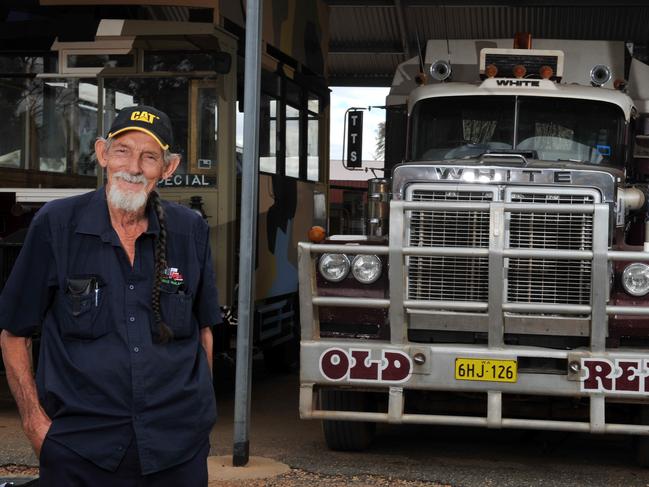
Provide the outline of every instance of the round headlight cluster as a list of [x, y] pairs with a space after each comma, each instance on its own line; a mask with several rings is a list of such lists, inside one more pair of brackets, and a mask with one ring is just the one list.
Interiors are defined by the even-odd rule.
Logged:
[[342, 254], [323, 254], [320, 259], [319, 264], [319, 268], [320, 272], [325, 279], [331, 282], [339, 282], [346, 278], [350, 269], [350, 262], [346, 255]]
[[649, 292], [649, 265], [641, 263], [632, 263], [625, 268], [622, 275], [622, 285], [627, 293], [634, 296], [643, 296]]
[[318, 267], [321, 274], [327, 281], [334, 282], [339, 282], [345, 279], [351, 270], [353, 276], [359, 283], [368, 284], [374, 283], [380, 277], [382, 269], [382, 264], [380, 258], [375, 255], [356, 255], [351, 262], [347, 256], [343, 254], [338, 254], [328, 253], [322, 255], [319, 261]]
[[353, 259], [351, 268], [353, 276], [360, 282], [366, 284], [370, 284], [376, 281], [380, 276], [382, 267], [381, 260], [375, 255], [358, 255]]

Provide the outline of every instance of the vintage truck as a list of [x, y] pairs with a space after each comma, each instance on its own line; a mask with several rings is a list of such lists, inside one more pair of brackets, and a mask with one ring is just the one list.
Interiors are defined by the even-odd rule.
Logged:
[[[432, 59], [430, 42], [421, 62], [402, 67], [395, 77], [418, 85], [406, 94], [401, 83], [389, 95], [386, 148], [400, 144], [393, 137], [401, 137], [402, 162], [390, 169], [389, 178], [370, 181], [368, 230], [364, 236], [336, 235], [299, 245], [299, 274], [301, 330], [300, 417], [323, 420], [325, 440], [331, 449], [358, 450], [369, 446], [377, 423], [479, 426], [490, 428], [516, 428], [634, 435], [638, 462], [649, 466], [649, 247], [647, 181], [644, 120], [625, 91], [625, 81], [611, 79], [611, 69], [602, 62], [585, 69], [585, 84], [561, 49], [504, 48], [496, 42], [469, 42], [480, 64], [473, 83], [456, 81], [452, 63]], [[596, 45], [580, 49], [592, 58], [609, 51]], [[457, 77], [466, 76], [468, 64], [461, 64]], [[430, 75], [418, 72], [424, 63], [430, 65]], [[623, 43], [614, 60], [624, 59]]]

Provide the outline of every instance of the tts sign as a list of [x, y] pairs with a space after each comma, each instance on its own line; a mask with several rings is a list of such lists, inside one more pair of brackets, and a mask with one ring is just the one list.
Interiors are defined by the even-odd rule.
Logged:
[[347, 158], [346, 163], [347, 167], [357, 168], [362, 166], [362, 139], [363, 117], [363, 111], [349, 111], [347, 117], [348, 134], [347, 139]]

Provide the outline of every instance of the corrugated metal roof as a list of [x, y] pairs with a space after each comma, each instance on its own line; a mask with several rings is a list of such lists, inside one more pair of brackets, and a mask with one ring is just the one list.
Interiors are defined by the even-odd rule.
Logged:
[[[428, 2], [409, 0], [327, 0], [330, 11], [330, 47], [328, 76], [330, 85], [389, 85], [397, 65], [409, 57], [404, 51], [404, 40], [413, 56], [417, 51], [417, 35], [423, 48], [427, 39], [471, 39], [512, 38], [516, 32], [530, 32], [534, 38], [605, 40], [621, 40], [640, 45], [645, 53], [649, 38], [649, 4], [630, 1], [620, 3], [597, 1], [591, 3], [576, 1], [567, 2], [568, 6], [543, 6], [543, 2], [522, 1], [523, 6], [512, 7], [499, 4], [483, 5], [487, 2], [445, 2], [452, 5], [423, 5]], [[397, 13], [402, 9], [405, 26], [405, 40], [401, 36]]]

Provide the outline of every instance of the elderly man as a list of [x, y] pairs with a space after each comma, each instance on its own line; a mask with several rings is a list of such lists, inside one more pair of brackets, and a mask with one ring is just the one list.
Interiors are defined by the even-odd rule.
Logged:
[[[209, 434], [216, 415], [211, 376], [212, 328], [220, 319], [209, 245], [208, 226], [200, 216], [183, 206], [161, 201], [155, 189], [158, 180], [171, 176], [179, 165], [179, 156], [171, 153], [172, 131], [168, 116], [155, 108], [143, 106], [122, 109], [105, 139], [98, 139], [95, 146], [98, 163], [107, 170], [107, 185], [89, 194], [50, 202], [34, 218], [21, 253], [0, 298], [1, 343], [8, 381], [21, 415], [24, 430], [40, 462], [41, 486], [207, 486], [206, 458], [209, 450]], [[40, 327], [42, 331], [39, 364], [34, 382], [28, 353], [30, 336]]]

